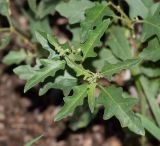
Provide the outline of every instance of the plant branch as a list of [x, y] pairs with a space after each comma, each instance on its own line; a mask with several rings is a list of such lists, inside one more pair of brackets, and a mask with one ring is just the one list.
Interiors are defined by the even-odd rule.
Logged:
[[[131, 29], [133, 29], [132, 24], [132, 20], [130, 20], [130, 19], [124, 12], [118, 4], [118, 6], [113, 3], [114, 2], [109, 1], [108, 5], [109, 5], [115, 9], [116, 11], [120, 13], [121, 17], [117, 16], [116, 17], [121, 20]], [[114, 17], [115, 17], [115, 16], [114, 15]]]

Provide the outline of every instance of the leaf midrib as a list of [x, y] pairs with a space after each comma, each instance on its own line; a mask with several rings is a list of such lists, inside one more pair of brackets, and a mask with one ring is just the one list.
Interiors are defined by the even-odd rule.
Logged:
[[109, 94], [104, 88], [105, 87], [99, 86], [104, 92], [104, 94], [105, 92], [112, 101], [115, 105], [117, 105], [118, 108], [127, 116], [130, 121], [131, 123], [132, 121], [132, 124], [136, 126], [137, 129], [139, 129], [136, 124], [133, 123], [131, 118], [130, 117], [123, 109], [114, 99], [113, 97], [112, 99], [112, 95]]

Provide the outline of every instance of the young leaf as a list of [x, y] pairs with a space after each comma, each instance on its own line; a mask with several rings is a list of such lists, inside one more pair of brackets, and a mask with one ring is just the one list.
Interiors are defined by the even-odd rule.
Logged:
[[37, 137], [25, 144], [24, 146], [31, 146], [41, 139], [43, 136], [44, 135], [41, 135]]
[[83, 43], [81, 43], [81, 46], [80, 44], [83, 54], [83, 60], [82, 58], [83, 62], [87, 57], [94, 57], [96, 56], [96, 52], [95, 54], [94, 49], [95, 47], [100, 45], [100, 39], [103, 35], [107, 29], [110, 23], [110, 20], [108, 19], [106, 20], [105, 20], [94, 29], [96, 30], [91, 30], [89, 31], [87, 40]]
[[95, 6], [91, 8], [86, 10], [86, 15], [85, 20], [81, 22], [81, 26], [82, 30], [81, 36], [82, 42], [86, 41], [87, 37], [88, 39], [88, 34], [90, 30], [91, 30], [95, 27], [96, 27], [102, 23], [102, 19], [106, 16], [113, 16], [114, 14], [112, 10], [108, 7], [107, 6], [107, 5], [100, 4], [96, 4]]
[[156, 126], [153, 122], [146, 117], [142, 115], [138, 114], [137, 114], [141, 119], [143, 125], [145, 129], [157, 139], [160, 140], [160, 128]]
[[134, 104], [135, 104], [136, 100], [137, 99], [131, 98], [124, 98], [122, 95], [123, 92], [121, 88], [117, 88], [113, 86], [107, 87], [109, 88], [105, 88], [101, 86], [100, 85], [101, 91], [101, 93], [98, 99], [98, 103], [104, 105], [105, 109], [104, 116], [102, 117], [106, 120], [114, 116], [120, 121], [122, 127], [128, 127], [129, 129], [137, 134], [144, 135], [145, 132], [141, 122], [138, 116], [135, 116], [137, 115], [133, 113], [131, 109]]
[[77, 79], [69, 74], [66, 70], [63, 76], [59, 76], [56, 78], [54, 82], [50, 82], [45, 85], [44, 87], [40, 89], [39, 94], [40, 95], [42, 95], [46, 93], [49, 89], [54, 88], [63, 90], [64, 96], [67, 96], [70, 92], [73, 87], [76, 86], [77, 82]]
[[58, 121], [64, 118], [74, 111], [76, 107], [83, 104], [83, 101], [86, 95], [87, 91], [87, 85], [81, 85], [79, 86], [75, 86], [73, 89], [73, 94], [72, 96], [68, 96], [64, 97], [64, 102], [65, 102], [63, 107], [61, 109], [56, 115], [54, 119], [54, 121]]
[[154, 62], [158, 61], [159, 59], [160, 61], [160, 52], [159, 54], [160, 50], [160, 43], [157, 37], [153, 38], [153, 39], [149, 41], [147, 48], [144, 48], [142, 52], [140, 53], [140, 57], [141, 57], [146, 60], [150, 60]]
[[41, 62], [43, 66], [44, 67], [38, 70], [36, 70], [36, 72], [33, 77], [28, 80], [27, 81], [26, 85], [25, 86], [24, 92], [28, 91], [31, 88], [40, 82], [43, 82], [46, 78], [50, 76], [54, 76], [57, 71], [63, 69], [64, 69], [65, 63], [64, 61], [56, 60], [58, 61], [54, 60], [49, 60], [45, 59], [41, 60]]
[[157, 123], [158, 123], [159, 127], [160, 125], [160, 109], [158, 104], [154, 96], [155, 96], [155, 93], [152, 91], [150, 86], [151, 86], [153, 85], [149, 82], [150, 81], [146, 79], [148, 78], [146, 78], [142, 76], [141, 75], [140, 80], [141, 84], [143, 88], [145, 94], [150, 106], [152, 111]]
[[93, 113], [94, 111], [95, 103], [95, 99], [96, 85], [98, 84], [94, 83], [93, 84], [89, 84], [88, 87], [88, 92], [87, 90], [88, 98], [88, 104], [91, 112]]
[[57, 5], [56, 10], [63, 16], [67, 18], [68, 18], [70, 24], [78, 23], [79, 22], [84, 19], [85, 10], [95, 5], [94, 4], [94, 3], [91, 2], [87, 0], [71, 0], [68, 2], [62, 2]]
[[26, 60], [27, 56], [26, 51], [25, 53], [24, 49], [19, 50], [21, 51], [10, 51], [3, 59], [3, 63], [4, 63], [8, 65], [14, 64], [18, 64], [25, 60]]
[[114, 74], [119, 72], [124, 69], [127, 69], [131, 67], [136, 65], [141, 62], [141, 59], [128, 59], [130, 60], [126, 60], [122, 62], [119, 62], [115, 64], [111, 64], [107, 62], [105, 64], [103, 68], [102, 69], [101, 74], [105, 76], [109, 79], [113, 76], [111, 75], [115, 75]]
[[128, 42], [126, 34], [128, 33], [126, 29], [124, 27], [116, 26], [112, 26], [109, 30], [110, 34], [109, 39], [107, 42], [107, 44], [111, 49], [114, 55], [120, 59], [123, 60], [130, 59], [132, 58], [131, 49], [129, 44], [129, 40]]
[[147, 40], [149, 38], [155, 35], [159, 38], [160, 41], [160, 4], [158, 3], [154, 5], [151, 8], [152, 12], [151, 10], [149, 14], [151, 14], [145, 19], [143, 21], [144, 25], [143, 23], [143, 28], [141, 37], [141, 41], [143, 42]]

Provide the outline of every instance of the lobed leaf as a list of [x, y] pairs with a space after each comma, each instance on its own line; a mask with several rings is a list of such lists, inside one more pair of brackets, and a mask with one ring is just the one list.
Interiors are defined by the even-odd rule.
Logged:
[[151, 40], [149, 42], [147, 47], [143, 49], [144, 50], [140, 53], [140, 57], [141, 57], [146, 60], [149, 60], [155, 62], [159, 60], [160, 60], [160, 52], [159, 54], [160, 50], [160, 40], [159, 42], [158, 38], [154, 37], [156, 38], [154, 38]]
[[143, 24], [144, 22], [142, 31], [141, 40], [143, 42], [147, 40], [147, 39], [153, 36], [157, 36], [159, 39], [160, 41], [160, 4], [159, 3], [155, 4], [151, 7], [151, 8], [150, 12], [147, 18], [143, 20]]
[[122, 92], [123, 93], [121, 88], [117, 88], [113, 86], [107, 87], [109, 88], [105, 88], [101, 86], [100, 85], [101, 91], [101, 93], [98, 99], [98, 103], [104, 105], [105, 109], [103, 118], [106, 120], [109, 119], [114, 116], [120, 121], [122, 127], [128, 127], [129, 129], [137, 134], [144, 135], [145, 133], [145, 132], [140, 119], [135, 113], [133, 113], [131, 109], [134, 104], [135, 104], [136, 100], [137, 99], [131, 98], [125, 98], [122, 96]]
[[63, 91], [65, 97], [66, 96], [70, 93], [70, 92], [73, 87], [76, 86], [77, 82], [77, 79], [69, 74], [66, 70], [63, 76], [60, 76], [56, 77], [56, 78], [54, 82], [49, 82], [45, 85], [44, 86], [44, 87], [40, 89], [39, 94], [40, 96], [46, 93], [49, 89], [53, 88], [60, 89]]
[[61, 109], [56, 115], [54, 119], [54, 121], [58, 121], [64, 118], [74, 111], [76, 107], [83, 104], [83, 101], [86, 95], [87, 87], [87, 85], [81, 85], [79, 86], [75, 86], [73, 89], [73, 94], [72, 96], [68, 96], [64, 97], [64, 102], [65, 102], [63, 107]]
[[65, 62], [60, 60], [50, 60], [44, 59], [42, 60], [41, 61], [41, 62], [43, 66], [41, 69], [37, 70], [36, 71], [34, 75], [35, 76], [33, 76], [28, 80], [27, 81], [26, 86], [25, 84], [24, 92], [28, 91], [31, 88], [40, 82], [43, 82], [46, 78], [50, 76], [54, 76], [57, 71], [63, 69], [64, 69], [65, 65]]
[[119, 72], [124, 69], [127, 69], [131, 67], [136, 65], [141, 62], [141, 59], [128, 59], [130, 60], [126, 60], [122, 62], [119, 62], [115, 64], [111, 64], [107, 62], [105, 64], [101, 71], [101, 73], [102, 75], [107, 77], [109, 79], [113, 76], [111, 75], [115, 75], [114, 74]]
[[92, 31], [94, 27], [96, 27], [101, 24], [104, 17], [107, 16], [113, 16], [114, 14], [112, 10], [106, 5], [108, 4], [103, 5], [105, 4], [96, 4], [95, 6], [91, 8], [86, 10], [86, 14], [85, 21], [84, 19], [81, 23], [82, 32], [81, 33], [81, 38], [82, 42], [86, 41], [87, 37], [88, 39], [89, 32], [91, 29]]
[[63, 16], [67, 18], [68, 18], [70, 24], [71, 24], [77, 23], [84, 19], [85, 10], [95, 5], [92, 2], [88, 0], [71, 0], [68, 2], [63, 2], [59, 3], [56, 7], [56, 10]]
[[137, 1], [133, 0], [126, 0], [126, 1], [129, 5], [129, 10], [130, 8], [129, 13], [130, 17], [133, 19], [139, 16], [143, 17], [141, 18], [146, 18], [148, 16], [149, 10], [151, 6], [152, 5], [154, 4], [152, 0], [135, 0]]
[[35, 35], [37, 40], [42, 46], [42, 47], [48, 51], [49, 51], [50, 55], [49, 53], [49, 58], [52, 58], [57, 57], [56, 53], [55, 52], [50, 46], [47, 39], [47, 34], [45, 32], [37, 31], [36, 30]]
[[94, 53], [94, 48], [100, 45], [100, 39], [104, 34], [108, 27], [110, 23], [110, 20], [108, 19], [106, 20], [105, 20], [100, 24], [93, 30], [91, 30], [89, 31], [87, 40], [83, 43], [81, 43], [80, 47], [81, 47], [83, 54], [83, 60], [82, 58], [83, 62], [86, 58], [91, 57], [95, 57], [96, 55], [95, 51]]

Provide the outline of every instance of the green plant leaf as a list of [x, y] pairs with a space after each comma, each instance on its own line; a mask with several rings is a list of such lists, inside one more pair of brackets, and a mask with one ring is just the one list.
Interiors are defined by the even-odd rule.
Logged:
[[73, 94], [72, 96], [68, 96], [64, 97], [64, 102], [65, 102], [63, 107], [61, 109], [56, 115], [54, 119], [54, 121], [58, 121], [64, 118], [74, 111], [76, 107], [82, 105], [87, 92], [87, 85], [81, 85], [79, 86], [75, 86], [73, 89]]
[[153, 90], [151, 90], [151, 86], [152, 86], [151, 82], [149, 82], [149, 80], [143, 76], [141, 76], [140, 79], [141, 84], [145, 94], [150, 106], [154, 116], [158, 125], [160, 126], [160, 109], [158, 104], [154, 96], [155, 96], [155, 92], [154, 94]]
[[48, 1], [40, 1], [40, 3], [38, 4], [36, 13], [35, 13], [37, 17], [41, 19], [50, 14], [54, 15], [52, 14], [54, 14], [56, 10], [55, 9], [57, 5], [58, 4], [59, 4], [61, 0], [53, 0], [55, 1], [51, 0], [46, 0]]
[[27, 81], [26, 86], [25, 84], [24, 92], [28, 91], [31, 88], [40, 82], [43, 82], [46, 78], [50, 76], [54, 76], [57, 71], [63, 69], [64, 69], [65, 65], [65, 62], [64, 61], [56, 60], [58, 61], [54, 60], [41, 59], [41, 64], [42, 62], [43, 67], [38, 70], [36, 70], [36, 73], [28, 80]]
[[138, 115], [141, 119], [143, 125], [145, 129], [157, 139], [160, 140], [160, 128], [155, 125], [155, 123], [154, 123], [149, 119], [146, 117], [142, 115], [138, 114]]
[[86, 10], [86, 15], [85, 20], [81, 22], [81, 26], [82, 30], [81, 36], [82, 42], [86, 41], [86, 40], [88, 37], [89, 32], [91, 29], [92, 31], [94, 27], [96, 27], [101, 24], [104, 17], [107, 16], [113, 16], [114, 14], [112, 10], [108, 7], [107, 8], [107, 4], [103, 5], [104, 4], [96, 4], [95, 6], [91, 8]]
[[91, 2], [87, 0], [71, 0], [68, 2], [62, 2], [57, 5], [56, 10], [63, 16], [67, 18], [68, 18], [70, 24], [72, 24], [80, 22], [81, 20], [85, 20], [84, 19], [85, 10], [95, 5], [94, 4], [94, 3]]
[[82, 107], [78, 107], [75, 111], [73, 117], [69, 122], [69, 127], [74, 131], [78, 130], [79, 129], [87, 127], [93, 118], [93, 114], [90, 114], [92, 113], [88, 110], [85, 110], [85, 108], [83, 105]]
[[149, 14], [150, 14], [147, 18], [143, 20], [143, 24], [144, 22], [143, 26], [141, 38], [142, 43], [143, 42], [147, 40], [147, 39], [155, 35], [159, 38], [160, 41], [160, 4], [158, 3], [154, 5], [151, 8], [151, 10]]
[[36, 31], [35, 34], [37, 40], [42, 46], [42, 47], [48, 51], [49, 51], [50, 55], [49, 54], [49, 58], [53, 58], [57, 56], [55, 52], [50, 46], [47, 39], [47, 34], [44, 32]]
[[148, 16], [149, 10], [151, 6], [152, 5], [154, 4], [152, 0], [135, 0], [137, 1], [133, 0], [127, 0], [127, 2], [129, 5], [129, 10], [130, 8], [129, 13], [130, 17], [133, 19], [139, 16], [143, 17], [141, 18], [146, 18]]
[[82, 64], [77, 64], [68, 58], [66, 57], [65, 59], [67, 63], [67, 65], [75, 71], [77, 76], [84, 76], [84, 78], [86, 78], [90, 76], [88, 72], [88, 71], [83, 68]]
[[140, 69], [143, 74], [151, 78], [153, 78], [160, 77], [160, 69], [158, 68], [153, 68], [141, 67]]
[[8, 17], [8, 7], [7, 0], [1, 0], [0, 3], [0, 14], [5, 16]]
[[134, 104], [135, 104], [136, 100], [137, 99], [131, 98], [125, 98], [122, 96], [123, 90], [122, 92], [122, 88], [117, 88], [113, 86], [107, 87], [109, 88], [105, 88], [101, 86], [100, 85], [101, 91], [101, 93], [98, 99], [98, 103], [104, 105], [105, 109], [103, 118], [106, 120], [109, 119], [114, 116], [120, 121], [122, 127], [128, 127], [129, 129], [137, 134], [144, 135], [145, 133], [144, 129], [141, 122], [140, 118], [133, 113], [131, 109]]
[[146, 60], [150, 60], [154, 62], [158, 61], [159, 59], [160, 61], [160, 52], [159, 54], [160, 50], [160, 43], [158, 39], [159, 38], [154, 37], [156, 38], [153, 38], [153, 39], [149, 41], [147, 48], [144, 48], [142, 52], [140, 53], [140, 57], [141, 57]]
[[31, 146], [41, 139], [44, 135], [41, 135], [37, 137], [25, 144], [24, 146]]
[[32, 15], [28, 12], [23, 9], [22, 10], [22, 11], [24, 15], [28, 20], [29, 24], [29, 28], [30, 32], [32, 35], [32, 40], [33, 42], [37, 42], [36, 35], [35, 37], [35, 33], [38, 29], [38, 31], [42, 31], [43, 29], [43, 32], [49, 33], [52, 32], [51, 27], [50, 28], [48, 17], [44, 17], [46, 18], [39, 20], [41, 19], [37, 19]]
[[95, 47], [100, 45], [100, 39], [104, 34], [108, 27], [110, 23], [110, 19], [106, 19], [108, 20], [105, 20], [100, 24], [93, 30], [91, 30], [89, 31], [87, 40], [83, 43], [81, 43], [80, 47], [81, 47], [83, 54], [83, 62], [86, 58], [90, 57], [94, 57], [96, 56], [96, 52], [95, 54], [94, 49]]
[[37, 0], [28, 0], [28, 4], [31, 10], [35, 13], [37, 12]]
[[114, 73], [119, 73], [121, 70], [130, 68], [131, 67], [136, 65], [141, 62], [141, 59], [130, 59], [128, 60], [124, 60], [126, 61], [115, 63], [117, 64], [111, 64], [107, 62], [105, 64], [103, 68], [102, 69], [101, 73], [102, 75], [108, 77], [106, 78], [111, 79], [112, 75], [116, 74]]
[[54, 82], [50, 82], [46, 84], [43, 88], [40, 89], [39, 94], [40, 96], [46, 93], [49, 89], [53, 88], [60, 89], [63, 91], [65, 97], [66, 96], [70, 93], [70, 92], [73, 87], [77, 85], [77, 79], [69, 74], [66, 70], [63, 76], [59, 76], [57, 77], [56, 78]]
[[97, 71], [101, 72], [102, 69], [106, 61], [107, 62], [111, 64], [115, 64], [119, 61], [108, 48], [102, 48], [99, 53], [98, 56], [99, 54], [99, 58], [93, 61], [93, 65]]
[[24, 50], [24, 49], [19, 50], [21, 51], [10, 51], [3, 59], [3, 63], [7, 64], [8, 65], [14, 64], [18, 64], [27, 59], [27, 55], [25, 51]]
[[20, 79], [24, 80], [28, 80], [33, 77], [36, 73], [35, 69], [29, 65], [22, 65], [17, 67], [13, 70], [15, 74], [19, 76]]
[[128, 33], [128, 30], [123, 27], [117, 26], [112, 26], [109, 30], [110, 35], [109, 37], [109, 41], [108, 39], [107, 44], [111, 49], [114, 55], [118, 58], [122, 60], [124, 60], [131, 59], [132, 57], [131, 50], [128, 39], [127, 39], [129, 31]]
[[89, 84], [88, 87], [88, 92], [87, 90], [88, 98], [88, 104], [91, 112], [93, 113], [94, 111], [95, 105], [95, 101], [96, 97], [95, 96], [96, 88], [97, 84], [95, 83], [91, 83], [93, 84]]
[[4, 34], [2, 38], [0, 38], [1, 39], [0, 42], [0, 50], [6, 48], [7, 46], [10, 42], [10, 38], [9, 34]]

